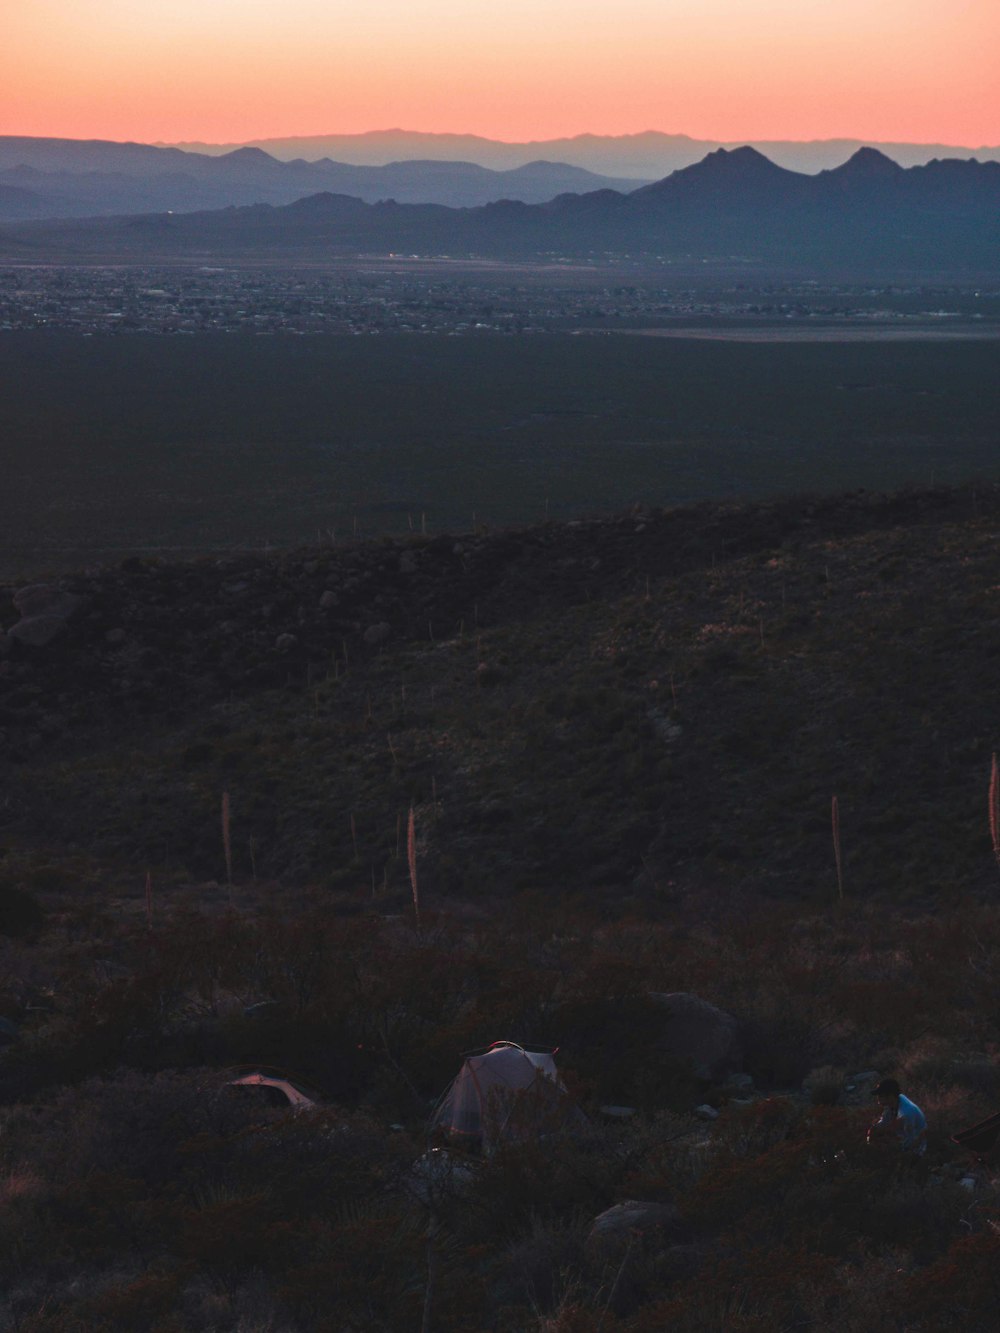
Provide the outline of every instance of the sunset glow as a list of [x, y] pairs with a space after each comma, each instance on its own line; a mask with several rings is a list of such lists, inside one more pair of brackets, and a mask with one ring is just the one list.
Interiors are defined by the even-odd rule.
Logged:
[[471, 133], [509, 140], [543, 139], [586, 132], [618, 135], [652, 129], [719, 139], [846, 137], [982, 145], [1000, 142], [1000, 89], [995, 64], [1000, 45], [1000, 4], [993, 0], [628, 0], [510, 0], [502, 9], [484, 0], [384, 0], [368, 5], [330, 0], [112, 0], [5, 0], [0, 65], [0, 134], [222, 143], [293, 134], [350, 133], [393, 127]]

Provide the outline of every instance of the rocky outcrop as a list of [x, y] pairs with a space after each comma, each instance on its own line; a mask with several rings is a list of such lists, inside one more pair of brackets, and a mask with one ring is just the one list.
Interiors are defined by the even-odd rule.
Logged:
[[663, 1011], [663, 1021], [658, 1037], [658, 1048], [674, 1060], [690, 1064], [698, 1078], [718, 1080], [739, 1064], [741, 1058], [738, 1022], [733, 1016], [695, 995], [683, 992], [673, 993], [650, 992], [647, 998]]
[[34, 648], [43, 648], [66, 631], [68, 622], [84, 607], [83, 599], [54, 585], [46, 584], [33, 584], [18, 590], [11, 600], [22, 618], [9, 629], [7, 636], [10, 640]]
[[627, 1200], [604, 1211], [593, 1220], [586, 1244], [588, 1255], [592, 1260], [612, 1258], [640, 1240], [656, 1239], [661, 1241], [680, 1239], [684, 1231], [680, 1212], [674, 1204]]

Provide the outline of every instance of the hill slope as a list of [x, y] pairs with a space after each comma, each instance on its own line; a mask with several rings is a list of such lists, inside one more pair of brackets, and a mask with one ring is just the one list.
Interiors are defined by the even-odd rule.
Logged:
[[[6, 1303], [32, 1330], [231, 1326], [409, 1328], [421, 1314], [442, 1329], [644, 1333], [732, 1326], [732, 1310], [751, 1310], [754, 1327], [879, 1327], [890, 1304], [899, 1333], [995, 1328], [998, 1180], [948, 1138], [996, 1111], [1000, 942], [987, 810], [1000, 624], [1000, 487], [629, 513], [599, 521], [178, 564], [132, 561], [27, 592], [0, 591], [0, 945], [0, 1100], [3, 1221], [20, 1242], [0, 1248]], [[564, 1134], [545, 1097], [492, 1155], [428, 1155], [428, 1113], [467, 1053], [501, 1038], [558, 1049], [559, 1072], [586, 1115]], [[928, 1116], [927, 1157], [909, 1162], [891, 1139], [866, 1143], [875, 1081], [891, 1072]], [[327, 1102], [292, 1114], [233, 1088], [234, 1073], [278, 1064]], [[838, 795], [845, 878], [839, 898], [829, 817]]]
[[[219, 874], [218, 794], [231, 791], [243, 876], [249, 838], [261, 873], [369, 892], [371, 874], [390, 894], [402, 885], [397, 819], [417, 807], [427, 894], [483, 900], [528, 889], [649, 897], [736, 890], [822, 897], [832, 888], [829, 800], [839, 794], [852, 893], [948, 898], [993, 881], [983, 804], [990, 752], [999, 745], [990, 723], [1000, 616], [1000, 562], [994, 538], [1000, 488], [740, 506], [705, 506], [527, 529], [317, 549], [286, 557], [241, 556], [184, 565], [141, 561], [60, 582], [82, 604], [62, 637], [34, 650], [7, 634], [0, 676], [0, 714], [11, 794], [0, 817], [4, 840], [30, 858], [81, 854], [186, 877]], [[0, 621], [9, 630], [17, 618], [12, 589], [0, 592]]]

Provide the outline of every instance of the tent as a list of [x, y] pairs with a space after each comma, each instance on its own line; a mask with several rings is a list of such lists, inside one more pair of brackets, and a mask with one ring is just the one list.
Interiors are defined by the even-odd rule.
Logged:
[[467, 1055], [459, 1073], [444, 1094], [431, 1119], [431, 1131], [441, 1131], [453, 1139], [489, 1151], [502, 1142], [537, 1138], [585, 1118], [571, 1101], [558, 1074], [552, 1050], [529, 1050], [509, 1041], [499, 1041], [483, 1051]]
[[258, 1095], [268, 1104], [278, 1107], [300, 1110], [316, 1107], [316, 1100], [308, 1095], [304, 1089], [287, 1078], [254, 1071], [229, 1081], [228, 1087], [243, 1090], [248, 1089], [259, 1090]]

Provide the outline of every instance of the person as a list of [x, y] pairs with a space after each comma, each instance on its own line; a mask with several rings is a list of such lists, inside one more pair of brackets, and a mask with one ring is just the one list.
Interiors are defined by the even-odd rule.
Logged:
[[914, 1156], [922, 1156], [926, 1151], [927, 1126], [925, 1116], [918, 1106], [902, 1093], [898, 1082], [890, 1077], [880, 1081], [872, 1091], [882, 1109], [881, 1114], [868, 1131], [868, 1142], [889, 1137], [896, 1137], [903, 1151]]

